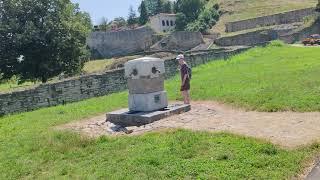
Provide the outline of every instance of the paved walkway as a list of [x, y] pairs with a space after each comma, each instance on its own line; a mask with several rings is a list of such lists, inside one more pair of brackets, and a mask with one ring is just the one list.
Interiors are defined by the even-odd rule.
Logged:
[[128, 133], [131, 135], [136, 135], [161, 129], [176, 128], [184, 128], [193, 130], [218, 131], [225, 131], [252, 137], [262, 138], [287, 148], [295, 148], [301, 146], [310, 144], [316, 141], [320, 141], [320, 112], [303, 113], [289, 112], [281, 112], [271, 113], [263, 112], [245, 111], [214, 102], [204, 101], [206, 102], [194, 102], [192, 105], [192, 110], [187, 113], [171, 117], [140, 127], [133, 127], [121, 128], [105, 121], [105, 114], [85, 120], [64, 125], [58, 128], [69, 129], [95, 137], [103, 135], [120, 135]]

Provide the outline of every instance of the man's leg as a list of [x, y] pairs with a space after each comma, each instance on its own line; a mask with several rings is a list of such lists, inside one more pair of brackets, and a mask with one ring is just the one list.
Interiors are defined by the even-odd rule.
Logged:
[[182, 95], [184, 100], [184, 104], [190, 104], [190, 99], [188, 94], [190, 93], [187, 91], [182, 91]]
[[189, 90], [185, 91], [186, 96], [185, 94], [186, 98], [186, 104], [190, 104], [191, 99], [190, 98], [190, 91]]
[[184, 104], [186, 103], [185, 91], [181, 91], [181, 94], [183, 98]]

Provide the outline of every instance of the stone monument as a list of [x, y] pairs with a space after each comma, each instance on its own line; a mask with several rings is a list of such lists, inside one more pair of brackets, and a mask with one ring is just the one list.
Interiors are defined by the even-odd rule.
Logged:
[[107, 121], [124, 127], [131, 126], [139, 126], [147, 124], [175, 114], [178, 114], [189, 111], [191, 109], [190, 105], [180, 105], [176, 104], [172, 105], [168, 105], [167, 93], [164, 89], [165, 69], [164, 60], [156, 58], [145, 57], [145, 58], [136, 59], [128, 62], [125, 65], [125, 77], [127, 78], [129, 93], [129, 100], [128, 98], [129, 109], [123, 109], [118, 111], [112, 112], [107, 114]]
[[142, 58], [140, 59], [132, 60], [125, 64], [125, 76], [128, 80], [129, 98], [129, 110], [132, 112], [149, 112], [165, 108], [168, 106], [167, 95], [166, 91], [164, 91], [164, 80], [165, 70], [164, 61], [160, 59], [154, 58]]

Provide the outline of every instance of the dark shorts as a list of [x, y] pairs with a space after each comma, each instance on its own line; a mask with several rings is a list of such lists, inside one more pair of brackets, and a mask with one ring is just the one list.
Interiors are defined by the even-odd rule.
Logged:
[[184, 85], [182, 86], [181, 87], [180, 91], [186, 91], [190, 90], [190, 81], [186, 81]]

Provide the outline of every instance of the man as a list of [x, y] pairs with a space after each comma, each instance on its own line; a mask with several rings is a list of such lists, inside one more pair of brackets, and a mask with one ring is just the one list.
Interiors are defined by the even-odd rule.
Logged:
[[176, 59], [179, 61], [180, 70], [181, 76], [181, 86], [180, 90], [184, 99], [184, 104], [190, 104], [190, 81], [191, 77], [188, 65], [187, 64], [185, 61], [184, 55], [180, 54], [181, 55], [178, 55]]

